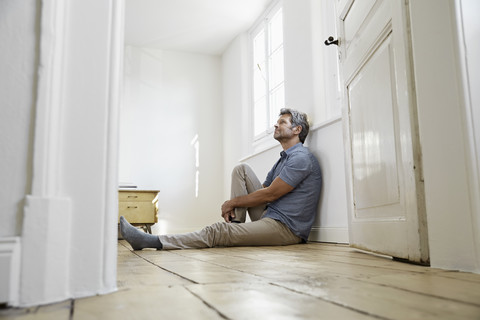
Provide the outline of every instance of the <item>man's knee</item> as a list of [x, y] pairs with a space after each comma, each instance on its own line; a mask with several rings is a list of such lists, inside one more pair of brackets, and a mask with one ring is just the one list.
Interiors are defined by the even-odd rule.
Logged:
[[235, 166], [232, 171], [232, 177], [235, 176], [245, 176], [245, 172], [248, 170], [252, 170], [251, 169], [249, 165], [245, 163], [242, 163]]
[[229, 225], [225, 222], [218, 222], [211, 225], [205, 227], [202, 231], [207, 239], [207, 243], [209, 247], [224, 246], [228, 244], [228, 238], [230, 234], [229, 229]]

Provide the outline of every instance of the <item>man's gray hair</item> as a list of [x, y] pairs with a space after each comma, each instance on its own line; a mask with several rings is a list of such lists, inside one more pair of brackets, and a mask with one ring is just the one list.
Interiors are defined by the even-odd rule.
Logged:
[[303, 128], [302, 129], [299, 135], [300, 142], [303, 144], [309, 132], [309, 125], [308, 118], [306, 114], [293, 109], [287, 108], [281, 108], [279, 116], [281, 116], [287, 114], [291, 115], [291, 119], [290, 121], [293, 127], [301, 126]]

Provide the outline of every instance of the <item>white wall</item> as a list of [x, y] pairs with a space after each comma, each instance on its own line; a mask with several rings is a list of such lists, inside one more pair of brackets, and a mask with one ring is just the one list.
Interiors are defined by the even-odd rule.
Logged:
[[224, 144], [223, 148], [224, 152], [224, 196], [227, 200], [230, 196], [230, 189], [231, 173], [234, 166], [239, 163], [240, 159], [249, 153], [252, 147], [248, 143], [252, 138], [252, 131], [249, 125], [250, 121], [248, 82], [249, 72], [247, 47], [248, 43], [248, 36], [245, 34], [241, 34], [234, 40], [222, 55], [222, 79], [223, 85], [222, 100], [224, 116], [223, 120]]
[[480, 42], [476, 40], [480, 38], [480, 21], [477, 14], [480, 10], [480, 2], [473, 0], [458, 0], [455, 2], [457, 26], [457, 43], [459, 62], [459, 68], [461, 71], [461, 82], [463, 89], [463, 100], [465, 107], [464, 114], [465, 136], [468, 137], [467, 167], [469, 172], [469, 187], [472, 216], [472, 225], [474, 240], [476, 244], [476, 261], [477, 269], [480, 269], [480, 91], [475, 89], [480, 87], [480, 51]]
[[341, 117], [341, 111], [338, 76], [338, 51], [336, 46], [324, 46], [324, 40], [331, 36], [335, 36], [336, 32], [334, 2], [313, 0], [300, 1], [284, 0], [284, 37], [285, 59], [285, 98], [287, 106], [300, 109], [308, 114], [313, 124], [317, 125]]
[[[336, 47], [323, 47], [324, 35], [334, 34], [334, 20], [326, 21], [322, 19], [322, 15], [333, 11], [333, 6], [314, 0], [303, 1], [285, 0], [283, 10], [284, 16], [285, 82], [286, 106], [301, 110], [308, 113], [313, 126], [306, 144], [317, 157], [323, 170], [324, 179], [321, 199], [318, 213], [311, 235], [312, 240], [339, 242], [348, 242], [348, 226], [345, 188], [343, 138], [336, 79]], [[230, 170], [239, 160], [249, 163], [262, 181], [279, 156], [281, 149], [277, 143], [275, 147], [254, 153], [252, 145], [251, 124], [248, 106], [249, 96], [248, 81], [249, 71], [241, 71], [242, 66], [248, 63], [248, 36], [244, 33], [234, 41], [223, 55], [224, 100], [225, 116], [225, 194], [229, 193]], [[327, 93], [325, 89], [333, 89]], [[233, 133], [228, 131], [234, 127]]]
[[348, 243], [348, 211], [346, 199], [344, 152], [343, 133], [342, 121], [339, 119], [334, 121], [327, 123], [312, 132], [308, 140], [308, 146], [318, 160], [322, 169], [323, 183], [321, 197], [317, 217], [314, 223], [310, 237], [311, 240], [331, 242], [337, 242]]
[[285, 103], [287, 107], [298, 109], [307, 113], [314, 124], [317, 120], [315, 118], [316, 114], [315, 109], [314, 73], [312, 73], [314, 57], [312, 35], [311, 1], [305, 1], [285, 0], [283, 3], [284, 31], [285, 95]]
[[33, 114], [34, 112], [36, 63], [38, 58], [36, 26], [37, 22], [37, 1], [21, 1], [7, 0], [0, 2], [0, 68], [1, 72], [0, 81], [1, 112], [0, 121], [0, 158], [2, 162], [0, 169], [0, 178], [2, 182], [0, 186], [0, 213], [1, 217], [0, 230], [0, 237], [18, 236], [21, 230], [22, 214], [25, 196], [30, 191], [32, 175], [32, 164], [30, 159], [32, 151]]
[[[440, 268], [465, 270], [479, 272], [480, 268], [478, 246], [479, 217], [480, 213], [472, 204], [479, 198], [478, 189], [475, 191], [469, 181], [473, 176], [468, 155], [473, 153], [478, 159], [468, 142], [474, 136], [469, 136], [464, 123], [474, 120], [466, 116], [466, 107], [463, 100], [463, 92], [459, 67], [459, 60], [458, 49], [454, 2], [446, 0], [410, 1], [410, 8], [413, 50], [414, 75], [415, 79], [420, 142], [422, 147], [423, 169], [431, 265]], [[478, 24], [478, 19], [469, 22]], [[467, 28], [475, 26], [470, 24]]]
[[308, 113], [313, 125], [306, 144], [319, 160], [323, 176], [322, 193], [316, 219], [310, 236], [310, 240], [334, 242], [348, 242], [348, 225], [346, 199], [346, 194], [342, 122], [340, 117], [341, 109], [338, 88], [337, 48], [333, 46], [324, 46], [323, 41], [331, 35], [335, 36], [335, 20], [326, 18], [334, 15], [333, 3], [326, 3], [313, 0], [309, 1], [304, 1], [284, 0], [285, 74], [286, 105], [299, 109]]
[[38, 59], [38, 51], [36, 47], [38, 41], [37, 28], [39, 10], [37, 1], [7, 1], [0, 1], [0, 111], [0, 157], [1, 161], [0, 172], [0, 222], [0, 303], [13, 302], [18, 299], [20, 253], [20, 236], [23, 219], [24, 196], [30, 192], [32, 180], [32, 166], [33, 138], [32, 134], [34, 129], [33, 119], [35, 110], [36, 70]]
[[[120, 182], [132, 182], [140, 189], [160, 189], [159, 202], [159, 223], [153, 229], [154, 233], [171, 233], [191, 231], [212, 223], [220, 219], [220, 207], [223, 202], [223, 114], [221, 106], [221, 87], [220, 58], [216, 56], [203, 55], [134, 47], [127, 47], [125, 58], [124, 100], [121, 112], [119, 175]], [[196, 166], [196, 149], [192, 141], [198, 136], [199, 150], [199, 167]], [[196, 197], [196, 175], [197, 169], [199, 173], [198, 186], [198, 197]]]

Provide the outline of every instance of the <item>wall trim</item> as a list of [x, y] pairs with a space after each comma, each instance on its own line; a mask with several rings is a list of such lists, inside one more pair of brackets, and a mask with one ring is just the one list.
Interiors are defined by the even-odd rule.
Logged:
[[332, 118], [328, 120], [313, 124], [311, 128], [310, 129], [310, 133], [326, 127], [328, 127], [338, 122], [341, 122], [342, 120], [342, 115], [338, 115], [338, 116]]
[[16, 305], [18, 302], [18, 298], [20, 279], [20, 256], [21, 254], [20, 237], [2, 237], [0, 240], [0, 283], [2, 284], [0, 287], [0, 303], [6, 303], [9, 305]]
[[117, 290], [116, 280], [117, 268], [117, 239], [118, 201], [118, 167], [119, 139], [120, 99], [122, 87], [123, 71], [124, 45], [124, 1], [113, 1], [111, 4], [111, 18], [109, 64], [108, 106], [107, 143], [105, 170], [106, 174], [105, 185], [105, 215], [103, 221], [104, 234], [103, 259], [103, 287], [100, 291], [101, 294], [109, 293]]
[[42, 1], [41, 11], [40, 42], [40, 52], [38, 74], [38, 81], [36, 107], [34, 153], [32, 189], [31, 193], [37, 196], [55, 194], [58, 188], [60, 174], [58, 170], [62, 143], [62, 118], [64, 83], [64, 73], [65, 37], [67, 4], [60, 0]]
[[349, 244], [349, 239], [348, 228], [323, 227], [313, 227], [310, 233], [309, 241], [319, 242], [340, 243], [345, 244]]

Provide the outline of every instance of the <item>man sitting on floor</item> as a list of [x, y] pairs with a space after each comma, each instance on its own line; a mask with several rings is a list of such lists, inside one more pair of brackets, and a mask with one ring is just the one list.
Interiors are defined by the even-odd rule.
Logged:
[[[306, 242], [316, 215], [322, 180], [320, 168], [317, 160], [314, 156], [303, 144], [308, 134], [309, 126], [306, 114], [290, 109], [281, 109], [279, 118], [275, 126], [274, 137], [281, 145], [283, 149], [281, 156], [268, 174], [262, 186], [250, 167], [244, 163], [234, 168], [232, 175], [232, 195], [231, 200], [225, 201], [221, 208], [221, 215], [225, 221], [216, 223], [199, 231], [190, 233], [158, 236], [145, 233], [130, 225], [124, 217], [120, 217], [120, 228], [123, 238], [131, 245], [134, 250], [140, 250], [144, 248], [152, 248], [168, 250], [176, 249], [204, 248], [209, 247], [288, 245]], [[247, 209], [252, 222], [244, 223]]]

